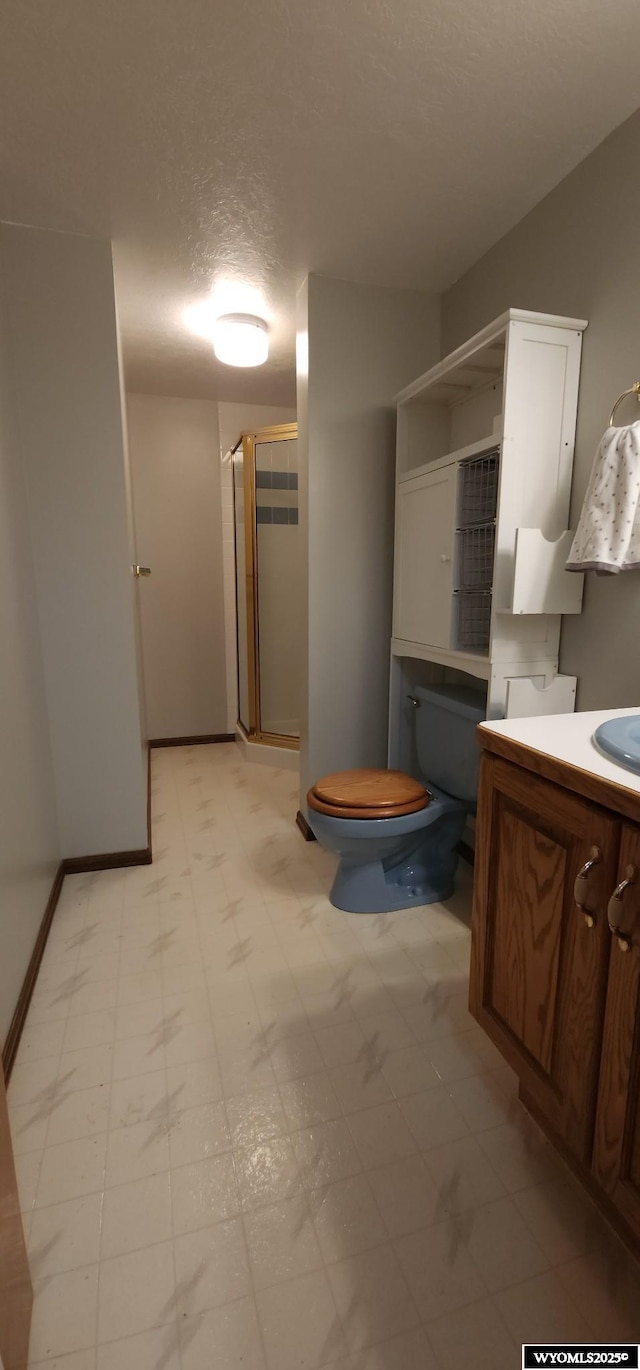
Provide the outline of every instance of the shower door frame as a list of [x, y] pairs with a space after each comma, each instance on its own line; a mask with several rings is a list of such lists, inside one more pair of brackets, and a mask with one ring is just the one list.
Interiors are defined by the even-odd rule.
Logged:
[[[298, 437], [298, 426], [297, 422], [269, 426], [250, 431], [243, 431], [233, 450], [233, 455], [242, 444], [243, 460], [245, 554], [244, 570], [246, 591], [248, 686], [250, 720], [248, 730], [239, 716], [238, 723], [251, 741], [298, 751], [300, 743], [299, 737], [267, 731], [262, 727], [260, 693], [259, 592], [259, 584], [256, 503], [256, 444], [263, 442], [289, 441]], [[235, 534], [237, 516], [234, 478], [233, 482], [234, 506], [234, 556], [237, 578], [240, 572]], [[240, 711], [240, 654], [238, 650], [237, 655], [238, 686], [238, 716]], [[239, 632], [236, 608], [236, 627]]]

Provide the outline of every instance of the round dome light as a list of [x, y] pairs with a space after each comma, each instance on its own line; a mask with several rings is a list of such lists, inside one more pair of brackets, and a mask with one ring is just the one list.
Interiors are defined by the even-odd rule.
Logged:
[[265, 363], [268, 357], [269, 346], [267, 325], [263, 320], [255, 316], [246, 314], [227, 314], [216, 319], [213, 326], [213, 340], [215, 356], [223, 363], [238, 367], [254, 367]]

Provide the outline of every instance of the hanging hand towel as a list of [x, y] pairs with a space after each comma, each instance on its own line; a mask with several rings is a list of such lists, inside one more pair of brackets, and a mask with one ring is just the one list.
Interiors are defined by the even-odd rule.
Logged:
[[594, 462], [578, 526], [566, 565], [566, 570], [583, 572], [588, 569], [611, 574], [640, 567], [640, 421], [624, 427], [609, 427], [602, 437]]

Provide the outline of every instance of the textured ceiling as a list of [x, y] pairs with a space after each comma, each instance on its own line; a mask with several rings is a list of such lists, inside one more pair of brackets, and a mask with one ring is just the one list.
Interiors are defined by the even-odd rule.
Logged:
[[[2, 0], [0, 60], [0, 218], [113, 237], [128, 384], [130, 388], [260, 402], [287, 402], [293, 398], [293, 306], [296, 287], [308, 270], [395, 286], [441, 290], [503, 234], [639, 104], [640, 4], [632, 0], [387, 0]], [[216, 363], [209, 343], [187, 331], [183, 313], [228, 280], [248, 281], [260, 292], [272, 330], [272, 360], [259, 372], [235, 372]]]

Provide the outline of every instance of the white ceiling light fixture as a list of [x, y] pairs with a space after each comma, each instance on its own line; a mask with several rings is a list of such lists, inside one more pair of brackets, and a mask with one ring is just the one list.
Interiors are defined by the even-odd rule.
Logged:
[[264, 320], [251, 314], [232, 313], [218, 317], [213, 324], [213, 343], [216, 357], [225, 364], [238, 367], [255, 367], [263, 364], [267, 361], [269, 349], [268, 328]]

